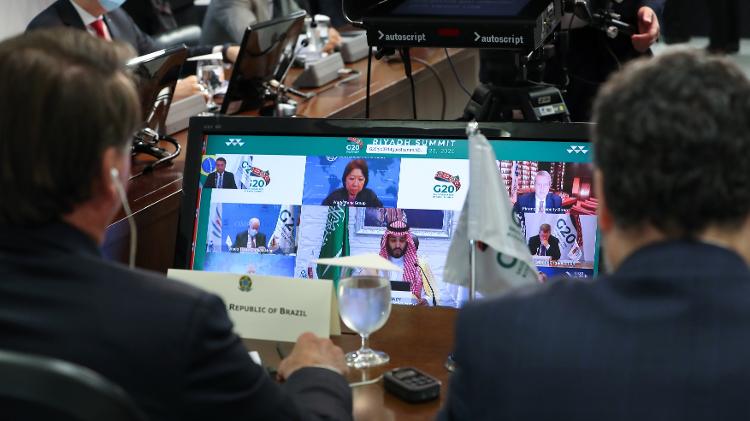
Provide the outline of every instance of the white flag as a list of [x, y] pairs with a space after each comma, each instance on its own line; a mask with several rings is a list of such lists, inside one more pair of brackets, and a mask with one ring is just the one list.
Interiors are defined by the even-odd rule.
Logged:
[[237, 188], [242, 189], [246, 189], [250, 188], [253, 162], [253, 157], [250, 155], [244, 155], [239, 158], [235, 172], [237, 180]]
[[222, 203], [211, 203], [210, 216], [208, 233], [207, 252], [220, 252], [222, 245], [222, 235], [223, 231], [222, 224]]
[[498, 174], [495, 153], [486, 138], [475, 128], [469, 132], [470, 185], [460, 218], [450, 246], [445, 268], [444, 281], [464, 286], [470, 285], [470, 240], [477, 240], [476, 269], [476, 290], [485, 297], [508, 289], [537, 282], [537, 273], [520, 227], [518, 218], [512, 210], [507, 191]]
[[275, 229], [272, 235], [268, 241], [267, 248], [273, 251], [277, 249], [281, 251], [284, 254], [294, 253], [294, 236], [293, 234], [296, 223], [296, 219], [293, 210], [292, 206], [281, 206]]

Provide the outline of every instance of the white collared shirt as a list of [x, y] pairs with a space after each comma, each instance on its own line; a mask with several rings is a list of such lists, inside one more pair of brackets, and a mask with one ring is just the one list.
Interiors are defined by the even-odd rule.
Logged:
[[[86, 29], [91, 35], [98, 36], [97, 34], [91, 26], [92, 23], [98, 20], [103, 18], [103, 16], [94, 16], [89, 13], [84, 9], [78, 5], [74, 0], [68, 0], [75, 9], [83, 22]], [[105, 28], [107, 28], [107, 32], [109, 32], [107, 27], [105, 21]]]

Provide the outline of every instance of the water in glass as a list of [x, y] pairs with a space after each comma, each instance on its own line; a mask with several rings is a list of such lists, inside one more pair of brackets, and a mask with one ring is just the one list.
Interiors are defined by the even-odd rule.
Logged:
[[346, 355], [348, 365], [357, 368], [371, 367], [387, 363], [389, 359], [388, 355], [382, 352], [369, 349], [369, 335], [382, 327], [386, 322], [389, 316], [391, 308], [391, 296], [390, 283], [387, 278], [373, 275], [361, 275], [339, 280], [337, 293], [341, 318], [348, 327], [361, 335], [362, 339], [362, 345], [360, 349]]

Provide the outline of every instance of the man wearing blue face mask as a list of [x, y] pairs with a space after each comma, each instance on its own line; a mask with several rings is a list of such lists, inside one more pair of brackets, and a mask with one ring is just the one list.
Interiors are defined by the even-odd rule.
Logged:
[[[108, 41], [116, 40], [130, 44], [139, 55], [144, 55], [160, 49], [153, 39], [139, 28], [125, 10], [120, 7], [125, 0], [58, 0], [36, 16], [27, 26], [26, 31], [44, 28], [63, 26], [87, 31], [92, 35]], [[221, 51], [226, 61], [235, 62], [240, 47], [225, 45], [217, 46], [200, 46], [190, 47], [188, 51], [189, 56], [197, 56]], [[201, 92], [198, 82], [194, 75], [178, 81], [175, 94], [176, 99]]]
[[249, 220], [247, 230], [237, 234], [234, 244], [232, 245], [232, 249], [238, 251], [245, 248], [254, 249], [258, 251], [264, 251], [266, 247], [266, 234], [259, 232], [260, 224], [260, 220], [254, 217]]

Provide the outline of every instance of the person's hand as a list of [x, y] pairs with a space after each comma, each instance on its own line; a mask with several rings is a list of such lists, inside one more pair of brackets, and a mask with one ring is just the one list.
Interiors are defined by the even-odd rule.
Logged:
[[549, 241], [547, 240], [542, 240], [541, 242], [543, 246], [547, 248], [548, 246], [549, 248]]
[[202, 94], [207, 102], [209, 98], [207, 90], [201, 85], [198, 83], [198, 79], [194, 74], [185, 78], [178, 80], [176, 84], [175, 91], [173, 96], [173, 100], [176, 101], [197, 94]]
[[635, 49], [640, 52], [646, 52], [657, 40], [660, 34], [660, 25], [656, 13], [649, 7], [643, 6], [638, 11], [638, 34], [636, 34], [631, 37], [631, 41]]
[[324, 52], [329, 53], [333, 52], [336, 47], [340, 46], [341, 42], [342, 42], [342, 38], [339, 32], [335, 28], [331, 27], [328, 31], [328, 41], [323, 49]]
[[343, 350], [332, 343], [330, 339], [326, 338], [320, 338], [309, 332], [306, 332], [299, 336], [294, 348], [288, 357], [281, 361], [277, 371], [279, 380], [284, 380], [289, 378], [293, 372], [303, 367], [316, 366], [325, 366], [333, 369], [345, 376], [348, 372], [348, 368], [345, 362]]
[[240, 48], [240, 47], [236, 45], [232, 45], [227, 47], [225, 55], [228, 62], [235, 63], [239, 54]]

